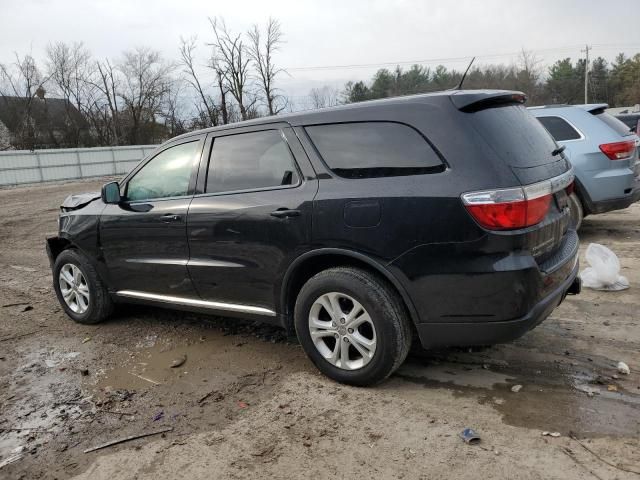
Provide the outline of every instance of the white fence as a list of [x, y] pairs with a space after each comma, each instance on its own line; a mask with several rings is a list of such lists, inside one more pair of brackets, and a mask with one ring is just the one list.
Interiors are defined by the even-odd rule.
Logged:
[[41, 150], [29, 151], [12, 151], [0, 152], [0, 186], [4, 186], [53, 181], [58, 181], [124, 174], [128, 172], [136, 166], [138, 162], [155, 149], [156, 145], [145, 145], [141, 146], [131, 146]]

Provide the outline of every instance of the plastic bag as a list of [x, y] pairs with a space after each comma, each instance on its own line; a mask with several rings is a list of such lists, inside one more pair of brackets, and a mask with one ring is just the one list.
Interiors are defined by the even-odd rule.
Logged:
[[629, 283], [626, 277], [620, 275], [620, 264], [618, 258], [611, 250], [600, 244], [590, 243], [586, 251], [586, 259], [590, 266], [584, 269], [581, 273], [583, 286], [597, 290], [610, 291], [617, 291], [629, 288]]

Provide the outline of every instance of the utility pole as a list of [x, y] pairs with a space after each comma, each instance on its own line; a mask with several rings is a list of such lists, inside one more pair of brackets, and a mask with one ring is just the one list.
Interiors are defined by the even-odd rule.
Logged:
[[589, 51], [592, 47], [588, 46], [590, 45], [585, 45], [585, 50], [581, 50], [581, 52], [585, 52], [585, 72], [584, 95], [584, 103], [587, 104], [588, 102], [588, 84], [589, 62]]

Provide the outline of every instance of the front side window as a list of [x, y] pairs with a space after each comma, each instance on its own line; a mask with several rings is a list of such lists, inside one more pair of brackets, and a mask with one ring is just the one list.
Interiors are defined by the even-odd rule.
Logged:
[[197, 160], [200, 142], [193, 141], [168, 148], [157, 155], [132, 177], [127, 186], [126, 198], [131, 201], [148, 200], [170, 197], [184, 196], [188, 194], [190, 180], [194, 165]]
[[427, 141], [413, 128], [403, 124], [390, 122], [360, 122], [352, 123], [318, 125], [304, 127], [327, 166], [337, 175], [347, 178], [365, 178], [423, 174], [436, 172], [445, 169], [442, 161]]
[[300, 180], [290, 151], [279, 130], [267, 130], [263, 131], [238, 134], [215, 138], [212, 149], [206, 184], [206, 193], [216, 193], [296, 185]]
[[538, 119], [556, 141], [563, 141], [581, 139], [581, 134], [565, 120], [556, 116], [546, 116], [544, 117], [538, 117]]

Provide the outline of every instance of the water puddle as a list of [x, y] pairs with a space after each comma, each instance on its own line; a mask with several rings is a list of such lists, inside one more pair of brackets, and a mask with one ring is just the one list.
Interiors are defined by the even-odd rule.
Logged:
[[[447, 388], [458, 396], [475, 397], [480, 404], [490, 406], [498, 411], [507, 425], [561, 432], [566, 435], [573, 434], [582, 437], [594, 437], [607, 435], [637, 437], [640, 433], [640, 395], [626, 390], [623, 382], [618, 381], [615, 387], [596, 383], [597, 375], [565, 373], [558, 369], [548, 368], [544, 371], [533, 365], [531, 369], [496, 368], [480, 364], [473, 365], [457, 363], [444, 362], [432, 364], [409, 362], [399, 370], [397, 376], [409, 382], [431, 388]], [[514, 385], [523, 385], [518, 394], [510, 390]], [[617, 391], [607, 389], [616, 387]]]

